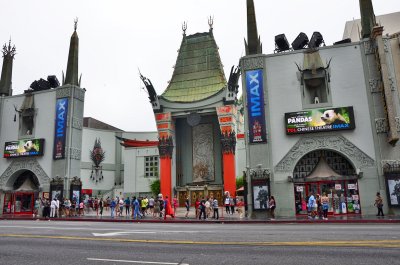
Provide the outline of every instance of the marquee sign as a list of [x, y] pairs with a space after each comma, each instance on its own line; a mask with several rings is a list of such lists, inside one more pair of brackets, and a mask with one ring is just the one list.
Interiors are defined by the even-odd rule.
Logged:
[[65, 158], [65, 153], [66, 133], [67, 127], [68, 105], [68, 98], [60, 98], [62, 99], [57, 99], [56, 104], [56, 109], [55, 132], [55, 136], [53, 154], [53, 159], [58, 160], [56, 159], [61, 159]]
[[257, 143], [266, 142], [266, 130], [265, 121], [264, 106], [263, 83], [263, 70], [261, 69], [246, 71], [246, 80], [247, 102], [248, 113], [249, 127], [249, 133], [250, 143]]
[[5, 143], [4, 156], [4, 158], [22, 157], [41, 156], [43, 155], [44, 145], [45, 140], [43, 139], [26, 139], [24, 140], [14, 141]]
[[341, 107], [339, 108], [335, 108], [315, 109], [303, 111], [289, 113], [285, 113], [286, 134], [298, 134], [314, 132], [336, 131], [339, 130], [350, 130], [355, 129], [355, 124], [353, 107]]

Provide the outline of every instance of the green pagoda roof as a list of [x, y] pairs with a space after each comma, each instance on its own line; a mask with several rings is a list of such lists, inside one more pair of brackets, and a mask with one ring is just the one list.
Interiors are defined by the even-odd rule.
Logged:
[[210, 97], [218, 93], [228, 85], [223, 70], [223, 68], [219, 54], [217, 45], [213, 36], [212, 29], [210, 32], [198, 33], [188, 36], [184, 35], [182, 41], [178, 56], [172, 77], [167, 88], [161, 96], [167, 101], [176, 102], [191, 102], [200, 101]]

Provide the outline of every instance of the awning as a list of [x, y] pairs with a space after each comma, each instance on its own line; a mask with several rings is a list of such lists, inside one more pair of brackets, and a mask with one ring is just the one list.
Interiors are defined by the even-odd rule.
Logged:
[[241, 187], [235, 191], [244, 191], [244, 187], [243, 186]]

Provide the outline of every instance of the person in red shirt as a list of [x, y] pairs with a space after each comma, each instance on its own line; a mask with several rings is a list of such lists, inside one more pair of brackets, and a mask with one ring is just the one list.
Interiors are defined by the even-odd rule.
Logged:
[[198, 198], [196, 198], [195, 205], [196, 219], [199, 217], [200, 212], [199, 205], [200, 207], [200, 202]]

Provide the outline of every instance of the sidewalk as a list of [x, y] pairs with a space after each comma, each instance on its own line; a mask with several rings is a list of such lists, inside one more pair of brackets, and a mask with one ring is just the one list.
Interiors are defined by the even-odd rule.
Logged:
[[[112, 218], [110, 210], [106, 211], [104, 208], [103, 216], [97, 216], [95, 211], [92, 210], [86, 211], [84, 216], [52, 218], [49, 220], [56, 221], [81, 221], [104, 222], [137, 222], [160, 223], [166, 222], [169, 223], [240, 223], [252, 224], [263, 223], [273, 224], [306, 223], [312, 224], [335, 223], [356, 223], [360, 224], [367, 223], [396, 223], [400, 224], [400, 216], [394, 216], [388, 215], [384, 217], [352, 215], [342, 216], [328, 216], [328, 220], [308, 219], [307, 216], [293, 217], [277, 217], [276, 219], [272, 220], [265, 215], [265, 217], [253, 218], [246, 217], [240, 218], [237, 212], [232, 215], [226, 214], [224, 208], [220, 208], [219, 211], [220, 218], [218, 220], [210, 218], [203, 220], [195, 219], [195, 212], [193, 206], [191, 209], [187, 218], [184, 217], [186, 213], [186, 208], [182, 207], [179, 207], [175, 219], [168, 216], [166, 220], [162, 218], [153, 218], [150, 214], [141, 219], [134, 220], [132, 216], [127, 217], [125, 214], [121, 217], [116, 217]], [[0, 215], [0, 220], [47, 220], [41, 217], [35, 218], [31, 215]]]

